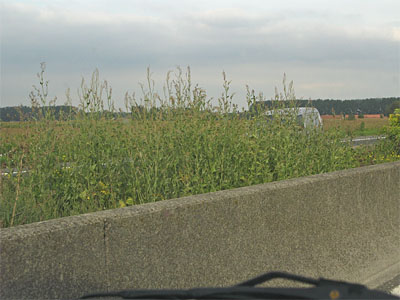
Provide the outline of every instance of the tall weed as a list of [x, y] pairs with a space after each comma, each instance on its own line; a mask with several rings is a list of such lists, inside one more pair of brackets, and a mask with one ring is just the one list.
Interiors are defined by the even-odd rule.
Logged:
[[[213, 106], [204, 89], [192, 83], [189, 67], [184, 73], [179, 67], [175, 72], [168, 72], [162, 95], [157, 92], [148, 68], [146, 82], [141, 85], [142, 95], [138, 100], [135, 94], [125, 94], [126, 115], [117, 114], [112, 97], [112, 90], [107, 81], [101, 81], [97, 69], [88, 83], [83, 79], [78, 95], [80, 100], [79, 111], [74, 111], [57, 121], [51, 108], [55, 101], [47, 102], [48, 84], [44, 77], [44, 64], [39, 79], [40, 88], [35, 88], [31, 95], [32, 105], [38, 109], [37, 118], [20, 124], [22, 133], [10, 136], [0, 135], [1, 170], [8, 176], [0, 176], [0, 214], [3, 227], [156, 201], [315, 174], [359, 166], [360, 158], [350, 144], [341, 142], [341, 135], [334, 131], [310, 130], [306, 132], [298, 126], [295, 114], [275, 116], [272, 120], [268, 120], [257, 102], [265, 99], [264, 95], [247, 87], [247, 100], [249, 107], [256, 108], [250, 113], [240, 112], [233, 102], [234, 95], [230, 91], [230, 82], [223, 73], [223, 89], [217, 107]], [[274, 99], [274, 109], [286, 107], [296, 108], [295, 96], [292, 83], [287, 84], [284, 77], [282, 93], [276, 91]], [[49, 107], [44, 114], [39, 113], [41, 107]], [[67, 90], [67, 100], [71, 104], [71, 96]]]

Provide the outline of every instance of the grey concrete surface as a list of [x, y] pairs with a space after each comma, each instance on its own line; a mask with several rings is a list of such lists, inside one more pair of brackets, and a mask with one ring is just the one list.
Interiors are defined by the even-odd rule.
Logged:
[[398, 296], [400, 296], [400, 274], [398, 274], [398, 275], [385, 282], [381, 285], [376, 288], [378, 290], [380, 290], [389, 294], [394, 294]]
[[104, 221], [95, 215], [85, 216], [85, 215], [42, 222], [0, 230], [0, 299], [51, 299], [62, 298], [69, 299], [73, 296], [104, 288], [106, 285], [107, 279], [104, 249]]
[[74, 298], [90, 292], [125, 289], [146, 288], [186, 288], [200, 286], [225, 286], [239, 282], [269, 271], [286, 271], [312, 277], [322, 277], [376, 285], [383, 270], [400, 260], [400, 162], [396, 162], [229, 190], [163, 201], [159, 202], [38, 223], [0, 230], [0, 298]]

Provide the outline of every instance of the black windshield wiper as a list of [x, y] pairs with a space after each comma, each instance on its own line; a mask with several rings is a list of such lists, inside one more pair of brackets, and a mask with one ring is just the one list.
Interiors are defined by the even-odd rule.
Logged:
[[[400, 299], [399, 297], [376, 290], [372, 290], [363, 285], [339, 281], [329, 280], [322, 278], [317, 280], [309, 278], [281, 272], [270, 272], [249, 280], [230, 287], [222, 288], [207, 288], [179, 289], [139, 290], [128, 290], [112, 292], [98, 293], [85, 295], [81, 299], [97, 298], [104, 297], [119, 297], [125, 299]], [[276, 278], [286, 279], [312, 285], [315, 287], [299, 288], [276, 288], [254, 287], [257, 285]]]

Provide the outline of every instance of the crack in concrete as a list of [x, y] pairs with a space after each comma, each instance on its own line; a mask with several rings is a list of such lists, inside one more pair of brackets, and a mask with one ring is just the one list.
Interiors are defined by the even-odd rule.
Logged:
[[106, 290], [109, 291], [110, 291], [110, 281], [109, 274], [108, 255], [107, 234], [107, 232], [109, 225], [107, 221], [107, 219], [103, 219], [103, 232], [104, 250], [104, 260], [106, 276]]

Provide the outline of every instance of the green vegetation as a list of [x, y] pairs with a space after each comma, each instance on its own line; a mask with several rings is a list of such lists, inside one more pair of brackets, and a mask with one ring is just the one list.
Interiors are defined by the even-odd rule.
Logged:
[[377, 128], [369, 128], [367, 129], [364, 121], [362, 121], [359, 127], [350, 134], [355, 137], [366, 136], [382, 135], [384, 132], [384, 130]]
[[[163, 97], [157, 93], [149, 72], [146, 85], [142, 85], [143, 96], [137, 101], [134, 95], [125, 95], [126, 112], [125, 117], [115, 114], [110, 87], [106, 81], [100, 82], [97, 70], [88, 85], [84, 80], [79, 91], [80, 103], [79, 110], [69, 114], [62, 113], [62, 121], [57, 121], [53, 108], [56, 102], [47, 100], [47, 83], [44, 79], [44, 64], [39, 74], [40, 86], [31, 94], [32, 108], [35, 112], [36, 119], [28, 122], [9, 123], [16, 126], [2, 127], [0, 133], [1, 172], [10, 174], [0, 177], [0, 214], [1, 226], [5, 227], [96, 211], [233, 188], [355, 167], [362, 165], [400, 159], [391, 138], [375, 149], [363, 148], [353, 149], [349, 143], [342, 142], [343, 134], [337, 131], [310, 130], [306, 132], [297, 125], [296, 115], [277, 116], [268, 122], [262, 114], [255, 113], [245, 119], [232, 101], [234, 96], [230, 93], [230, 82], [223, 76], [223, 91], [217, 107], [213, 107], [204, 90], [191, 82], [190, 69], [186, 72], [168, 73]], [[275, 95], [274, 108], [296, 105], [292, 82], [287, 86], [284, 79], [283, 92]], [[249, 106], [265, 100], [263, 96], [247, 88], [247, 100]]]
[[392, 146], [392, 151], [398, 154], [400, 154], [400, 108], [396, 108], [398, 109], [395, 109], [393, 114], [390, 114], [389, 119], [390, 125], [385, 129], [387, 137], [390, 142], [389, 145]]

